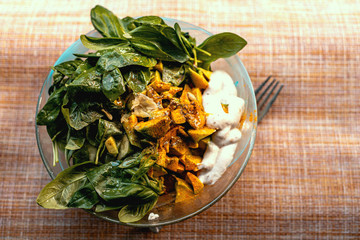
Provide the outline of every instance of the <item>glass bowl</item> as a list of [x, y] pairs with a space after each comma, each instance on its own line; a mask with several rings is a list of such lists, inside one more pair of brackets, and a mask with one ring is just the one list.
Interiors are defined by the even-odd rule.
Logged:
[[[111, 211], [99, 213], [87, 211], [96, 216], [109, 221], [120, 224], [138, 227], [156, 227], [176, 223], [197, 215], [211, 206], [215, 203], [228, 192], [238, 179], [244, 170], [251, 155], [256, 137], [256, 128], [257, 122], [253, 120], [256, 119], [256, 102], [253, 87], [247, 71], [237, 55], [226, 59], [220, 59], [212, 64], [212, 69], [216, 70], [220, 69], [226, 71], [233, 79], [239, 96], [245, 100], [245, 113], [247, 117], [244, 123], [242, 131], [242, 137], [238, 144], [234, 159], [221, 178], [213, 185], [205, 185], [204, 190], [193, 199], [179, 203], [174, 203], [172, 195], [161, 196], [156, 206], [150, 212], [159, 214], [159, 218], [155, 220], [149, 221], [147, 215], [142, 219], [137, 222], [129, 223], [123, 223], [118, 220], [118, 211]], [[45, 127], [35, 125], [38, 148], [43, 162], [52, 180], [64, 169], [69, 166], [60, 150], [60, 162], [54, 167], [52, 163], [52, 144]], [[169, 18], [163, 18], [168, 25], [172, 26], [177, 22], [181, 27], [182, 31], [188, 32], [200, 43], [212, 34], [205, 30], [192, 24]], [[77, 40], [60, 56], [55, 65], [74, 59], [73, 53], [85, 53], [89, 50], [83, 46], [80, 40]], [[36, 115], [48, 100], [48, 90], [51, 85], [52, 81], [53, 70], [51, 70], [44, 82], [38, 100], [36, 111]], [[98, 32], [94, 30], [86, 34], [90, 36], [99, 36]]]

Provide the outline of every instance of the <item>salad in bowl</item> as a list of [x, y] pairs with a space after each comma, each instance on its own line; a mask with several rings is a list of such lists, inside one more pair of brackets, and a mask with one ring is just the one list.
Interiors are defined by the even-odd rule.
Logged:
[[[215, 71], [212, 64], [234, 55], [246, 45], [246, 41], [238, 35], [227, 32], [209, 36], [199, 44], [189, 32], [184, 32], [178, 22], [153, 16], [119, 18], [102, 6], [96, 6], [91, 11], [91, 20], [95, 30], [87, 35], [81, 35], [79, 52], [71, 52], [73, 59], [56, 63], [50, 77], [43, 87], [42, 94], [48, 94], [46, 103], [39, 101], [36, 119], [38, 143], [41, 155], [50, 174], [54, 179], [43, 188], [37, 199], [37, 203], [44, 208], [56, 209], [81, 208], [109, 220], [131, 225], [146, 226], [146, 221], [152, 224], [164, 225], [185, 219], [205, 209], [226, 193], [241, 174], [250, 156], [255, 137], [256, 124], [247, 118], [247, 114], [257, 114], [251, 83], [233, 79], [224, 66]], [[51, 140], [52, 160], [50, 165], [44, 150], [44, 128]], [[234, 164], [239, 157], [244, 158], [240, 164]], [[166, 22], [174, 23], [173, 27]], [[223, 175], [229, 171], [229, 176]]]

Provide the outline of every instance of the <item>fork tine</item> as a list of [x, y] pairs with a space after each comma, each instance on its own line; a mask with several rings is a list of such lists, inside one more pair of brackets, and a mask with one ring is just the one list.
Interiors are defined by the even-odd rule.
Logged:
[[258, 119], [258, 122], [260, 122], [268, 112], [270, 108], [274, 102], [284, 86], [285, 85], [281, 85], [277, 92], [275, 94], [270, 101], [266, 106], [264, 110], [262, 111], [261, 112]]
[[263, 87], [269, 80], [272, 76], [270, 76], [272, 75], [268, 76], [266, 80], [255, 90], [255, 94], [256, 96]]
[[260, 102], [260, 101], [270, 88], [274, 83], [275, 83], [276, 79], [273, 79], [273, 80], [266, 88], [256, 100], [258, 101], [256, 102]]
[[278, 86], [279, 82], [277, 80], [276, 84], [275, 84], [267, 95], [265, 99], [261, 102], [262, 103], [258, 105], [258, 109], [260, 110], [264, 105], [267, 101], [277, 86]]

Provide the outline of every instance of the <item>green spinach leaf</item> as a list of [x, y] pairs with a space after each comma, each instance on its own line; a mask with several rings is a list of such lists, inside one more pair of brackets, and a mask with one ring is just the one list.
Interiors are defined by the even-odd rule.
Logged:
[[178, 86], [185, 80], [186, 74], [186, 70], [185, 65], [182, 65], [170, 63], [164, 63], [163, 72], [163, 79], [162, 79], [164, 82], [173, 84], [174, 86]]
[[115, 68], [113, 71], [104, 73], [102, 80], [102, 91], [107, 98], [112, 102], [119, 98], [126, 90], [125, 83], [122, 75], [119, 69]]
[[144, 24], [149, 25], [166, 25], [162, 18], [161, 18], [157, 16], [144, 16], [139, 18], [138, 18], [134, 21], [135, 25], [139, 26]]
[[72, 76], [72, 79], [75, 79], [81, 74], [85, 71], [91, 69], [93, 67], [90, 63], [88, 59], [86, 60], [78, 66], [76, 70], [74, 72]]
[[67, 61], [59, 64], [53, 67], [54, 69], [55, 70], [66, 76], [71, 77], [73, 77], [72, 76], [74, 72], [81, 63], [83, 63], [84, 62], [80, 59], [74, 59], [76, 60]]
[[96, 5], [91, 11], [91, 21], [95, 29], [101, 34], [105, 37], [121, 37], [125, 32], [120, 22], [119, 18], [110, 11], [107, 9], [99, 5]]
[[[64, 209], [68, 208], [68, 204], [76, 192], [83, 188], [87, 182], [86, 172], [91, 170], [95, 168], [94, 163], [90, 162], [86, 162], [84, 163], [72, 166], [64, 170], [57, 175], [56, 178], [46, 185], [41, 191], [36, 200], [39, 205], [45, 208], [58, 209]], [[93, 203], [96, 204], [95, 200]]]
[[235, 54], [239, 51], [244, 47], [245, 47], [247, 43], [244, 39], [237, 35], [233, 33], [227, 32], [217, 34], [209, 37], [201, 44], [197, 47], [211, 54], [211, 56], [206, 54], [201, 51], [197, 50], [197, 58], [205, 62], [211, 62], [216, 60], [219, 58], [226, 58], [231, 56]]
[[125, 171], [126, 169], [119, 168], [119, 162], [111, 162], [106, 164], [102, 165], [86, 174], [88, 178], [101, 198], [107, 201], [113, 201], [130, 204], [131, 203], [138, 204], [151, 201], [158, 196], [153, 190], [143, 185], [139, 182], [131, 182], [129, 174]]
[[141, 157], [140, 152], [137, 152], [130, 156], [125, 158], [121, 163], [119, 166], [119, 168], [132, 168], [138, 166], [140, 163]]
[[141, 219], [156, 205], [158, 198], [158, 196], [150, 201], [149, 202], [137, 205], [128, 205], [122, 208], [119, 212], [118, 217], [121, 222], [127, 223], [131, 222], [135, 222]]
[[97, 72], [96, 66], [87, 70], [84, 70], [82, 74], [81, 74], [68, 85], [67, 86], [70, 91], [74, 91], [75, 89], [76, 91], [93, 92], [91, 93], [101, 92], [101, 74], [98, 70]]
[[108, 37], [100, 38], [90, 37], [82, 34], [80, 38], [82, 43], [86, 48], [93, 50], [101, 50], [118, 47], [121, 46], [128, 46], [129, 44], [128, 40], [122, 38]]
[[100, 105], [96, 102], [91, 102], [84, 99], [80, 100], [82, 101], [78, 101], [72, 100], [70, 103], [69, 98], [67, 93], [64, 98], [62, 107], [61, 108], [62, 113], [66, 121], [70, 126], [76, 130], [79, 130], [85, 127], [99, 119], [104, 115], [100, 113]]
[[57, 118], [60, 112], [63, 99], [64, 95], [65, 95], [66, 91], [65, 87], [62, 87], [51, 94], [49, 98], [44, 106], [39, 112], [37, 115], [36, 119], [36, 123], [39, 125], [48, 125], [53, 123]]
[[131, 50], [131, 52], [124, 52], [120, 49], [118, 48], [114, 48], [116, 49], [112, 49], [112, 51], [108, 51], [102, 54], [102, 55], [98, 61], [97, 65], [106, 71], [111, 71], [115, 69], [116, 68], [121, 68], [126, 66], [135, 65], [141, 66], [149, 68], [154, 66], [158, 63], [157, 62], [154, 58], [150, 58], [142, 55]]
[[86, 138], [84, 129], [77, 131], [73, 129], [70, 127], [68, 131], [67, 139], [67, 143], [65, 147], [65, 149], [72, 150], [76, 150], [82, 148], [85, 142]]
[[146, 89], [146, 87], [150, 81], [151, 79], [151, 73], [149, 69], [147, 68], [143, 68], [141, 69], [134, 69], [124, 74], [124, 77], [129, 87], [132, 91], [136, 93], [141, 92]]
[[105, 201], [100, 201], [95, 207], [95, 212], [103, 212], [112, 210], [116, 210], [121, 208], [125, 206], [122, 204], [117, 203], [116, 205], [116, 203], [112, 203], [112, 204]]
[[99, 142], [103, 138], [107, 138], [110, 136], [115, 136], [122, 135], [122, 131], [119, 128], [115, 122], [111, 122], [103, 119], [99, 119], [98, 128], [97, 138]]
[[90, 209], [96, 204], [98, 203], [100, 198], [98, 196], [94, 188], [91, 184], [89, 180], [88, 181], [86, 177], [86, 180], [82, 187], [77, 190], [71, 197], [67, 204], [67, 207], [71, 208], [75, 208]]
[[181, 49], [180, 49], [175, 45], [166, 37], [158, 30], [152, 27], [143, 25], [137, 28], [130, 32], [131, 37], [129, 40], [134, 48], [140, 52], [148, 56], [160, 59], [166, 61], [175, 61], [183, 63], [189, 59], [188, 55]]
[[85, 142], [84, 146], [80, 149], [73, 151], [71, 158], [72, 158], [73, 165], [79, 164], [82, 163], [89, 161], [94, 162], [95, 160], [96, 151], [97, 149], [93, 146], [86, 142]]

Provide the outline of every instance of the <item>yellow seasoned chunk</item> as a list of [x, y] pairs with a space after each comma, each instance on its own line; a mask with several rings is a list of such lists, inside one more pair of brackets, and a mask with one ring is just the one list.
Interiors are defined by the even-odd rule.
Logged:
[[202, 89], [206, 89], [207, 88], [209, 84], [208, 82], [202, 74], [201, 72], [200, 74], [191, 69], [189, 69], [190, 71], [190, 76], [192, 80], [193, 84], [194, 82], [195, 87]]
[[182, 114], [182, 110], [180, 108], [172, 111], [171, 112], [171, 118], [175, 124], [182, 124], [186, 122], [186, 119], [183, 113]]
[[117, 156], [118, 152], [118, 149], [116, 145], [115, 139], [111, 136], [105, 141], [105, 145], [109, 153], [114, 156]]
[[209, 136], [212, 134], [217, 130], [206, 127], [203, 127], [205, 128], [197, 129], [192, 129], [188, 130], [188, 134], [192, 137], [195, 142], [199, 142], [200, 140]]
[[154, 66], [154, 70], [155, 69], [161, 72], [162, 74], [163, 70], [163, 65], [162, 61], [160, 61]]
[[160, 166], [165, 167], [167, 166], [166, 151], [166, 150], [162, 148], [158, 148], [158, 157], [156, 163], [157, 164]]
[[169, 153], [173, 155], [180, 156], [181, 156], [190, 152], [189, 148], [188, 147], [184, 141], [179, 136], [175, 136], [171, 138], [170, 142], [170, 146]]
[[196, 98], [200, 105], [202, 105], [202, 94], [200, 89], [198, 88], [193, 88], [191, 91], [192, 93]]
[[175, 177], [176, 179], [175, 188], [176, 192], [176, 196], [175, 203], [178, 203], [195, 197], [195, 195], [191, 187], [187, 182], [182, 179]]
[[170, 124], [171, 120], [168, 116], [162, 116], [164, 117], [157, 118], [150, 120], [138, 123], [134, 128], [137, 132], [147, 135], [154, 138], [159, 138], [163, 137], [170, 128]]
[[203, 190], [204, 186], [204, 185], [199, 179], [199, 178], [190, 172], [187, 172], [186, 179], [187, 182], [191, 184], [193, 188], [194, 194], [198, 194], [199, 193]]
[[203, 159], [199, 156], [194, 155], [190, 154], [186, 154], [180, 158], [180, 161], [184, 164], [185, 168], [185, 170], [194, 171], [198, 171], [199, 169], [197, 168], [198, 164], [200, 164], [202, 160]]
[[180, 173], [184, 172], [185, 170], [185, 169], [184, 165], [180, 162], [178, 164], [177, 172]]
[[212, 72], [204, 69], [202, 68], [197, 68], [201, 71], [199, 72], [202, 72], [205, 77], [209, 82], [210, 80], [210, 79]]
[[155, 74], [154, 78], [151, 84], [150, 85], [155, 91], [159, 93], [164, 92], [170, 90], [171, 86], [171, 84], [170, 83], [166, 83], [161, 80], [161, 77], [159, 71], [156, 71]]
[[172, 171], [177, 172], [179, 162], [179, 158], [175, 156], [172, 157], [166, 156], [167, 160], [167, 164], [166, 169], [168, 169]]

